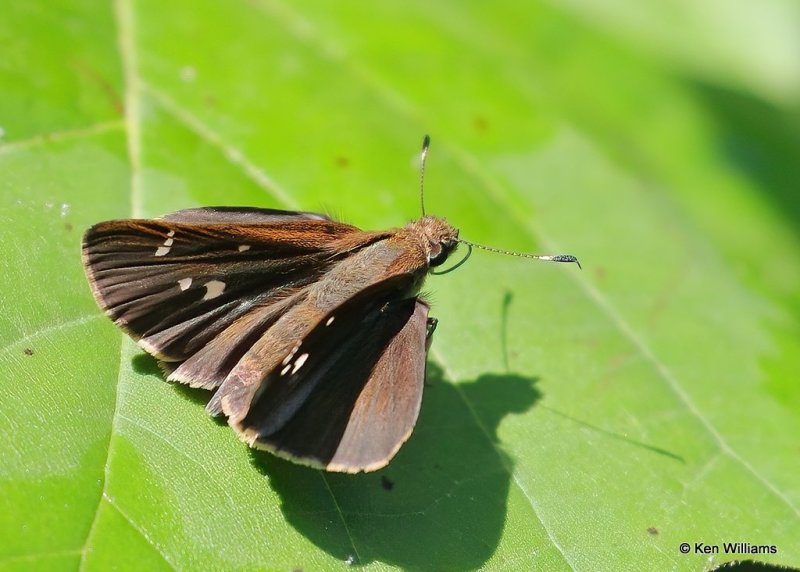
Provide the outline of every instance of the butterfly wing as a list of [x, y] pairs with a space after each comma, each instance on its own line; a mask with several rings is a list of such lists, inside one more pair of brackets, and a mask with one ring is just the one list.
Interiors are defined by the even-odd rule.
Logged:
[[84, 266], [95, 298], [108, 315], [146, 350], [173, 370], [215, 341], [217, 350], [213, 364], [198, 360], [197, 367], [184, 369], [170, 378], [193, 385], [210, 388], [217, 387], [247, 349], [289, 308], [302, 301], [305, 288], [324, 274], [345, 246], [354, 250], [381, 237], [315, 214], [265, 209], [217, 207], [178, 211], [161, 219], [108, 221], [95, 225], [85, 233], [83, 243]]
[[[245, 417], [233, 426], [255, 447], [267, 450], [294, 461], [331, 471], [352, 473], [377, 470], [388, 463], [411, 434], [420, 410], [425, 371], [428, 305], [415, 298], [393, 300], [363, 311], [365, 300], [356, 299], [341, 306], [305, 339], [301, 347], [281, 370], [273, 373], [282, 383], [270, 387], [256, 398]], [[314, 389], [298, 401], [298, 396], [310, 386]]]
[[[390, 340], [374, 367], [365, 385], [357, 397], [343, 434], [332, 457], [327, 461], [326, 470], [339, 472], [368, 471], [378, 470], [387, 464], [411, 435], [419, 414], [425, 377], [427, 350], [429, 344], [428, 305], [420, 300], [403, 300], [385, 311], [397, 313], [376, 336]], [[264, 441], [264, 446], [287, 452], [300, 441], [292, 436], [292, 427], [288, 427]], [[323, 412], [326, 406], [325, 393], [321, 394], [294, 422], [300, 424], [309, 422]], [[331, 436], [336, 434], [337, 428], [329, 423], [329, 432], [322, 444], [327, 444]], [[400, 324], [404, 324], [397, 333], [392, 333]], [[411, 316], [402, 323], [409, 311]], [[310, 453], [313, 459], [317, 452]], [[327, 456], [319, 455], [323, 461]]]
[[161, 220], [199, 224], [256, 224], [260, 225], [274, 223], [280, 224], [293, 220], [324, 220], [331, 221], [330, 217], [319, 213], [303, 212], [251, 207], [233, 207], [220, 206], [216, 207], [205, 207], [180, 210], [163, 216]]

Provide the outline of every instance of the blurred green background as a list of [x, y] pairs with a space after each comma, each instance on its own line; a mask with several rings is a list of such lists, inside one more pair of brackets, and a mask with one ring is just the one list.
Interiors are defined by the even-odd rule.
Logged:
[[[790, 0], [593, 0], [470, 2], [174, 1], [4, 0], [0, 8], [0, 237], [3, 246], [0, 305], [0, 570], [214, 569], [378, 569], [701, 570], [741, 557], [800, 567], [800, 4]], [[84, 281], [79, 252], [81, 231], [101, 219], [156, 216], [190, 206], [223, 204], [326, 211], [363, 228], [391, 227], [419, 216], [416, 155], [423, 133], [433, 137], [426, 181], [428, 211], [446, 217], [473, 241], [523, 251], [576, 253], [585, 270], [478, 253], [456, 273], [430, 279], [426, 287], [440, 323], [432, 348], [423, 410], [413, 437], [384, 471], [360, 476], [326, 475], [247, 450], [228, 428], [204, 415], [205, 395], [164, 384], [155, 365], [100, 314]], [[775, 554], [724, 554], [725, 541], [775, 546]], [[680, 542], [719, 545], [720, 554], [679, 553]]]

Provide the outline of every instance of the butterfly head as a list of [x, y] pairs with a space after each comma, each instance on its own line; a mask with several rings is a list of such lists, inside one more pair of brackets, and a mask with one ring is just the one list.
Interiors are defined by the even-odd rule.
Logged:
[[422, 238], [428, 261], [430, 267], [435, 267], [440, 265], [446, 261], [448, 257], [456, 248], [458, 244], [458, 230], [443, 219], [431, 216], [425, 216], [420, 219], [408, 225]]

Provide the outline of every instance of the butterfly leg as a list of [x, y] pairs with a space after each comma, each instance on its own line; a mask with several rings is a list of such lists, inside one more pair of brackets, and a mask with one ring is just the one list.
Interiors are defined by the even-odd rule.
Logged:
[[431, 317], [427, 318], [426, 341], [426, 353], [430, 348], [432, 341], [432, 337], [435, 330], [438, 324], [438, 319]]

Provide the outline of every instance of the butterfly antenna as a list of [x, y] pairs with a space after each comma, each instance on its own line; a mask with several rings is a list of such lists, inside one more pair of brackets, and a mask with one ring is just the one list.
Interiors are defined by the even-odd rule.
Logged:
[[537, 255], [533, 254], [516, 252], [482, 245], [470, 242], [463, 239], [458, 239], [458, 242], [462, 243], [470, 247], [473, 247], [487, 251], [502, 254], [524, 258], [566, 263], [575, 263], [580, 268], [582, 268], [576, 256], [563, 254], [555, 255]]
[[426, 134], [424, 137], [422, 146], [420, 163], [421, 161], [420, 172], [420, 199], [422, 214], [423, 218], [425, 216], [424, 197], [424, 179], [426, 160], [430, 143], [430, 137]]

